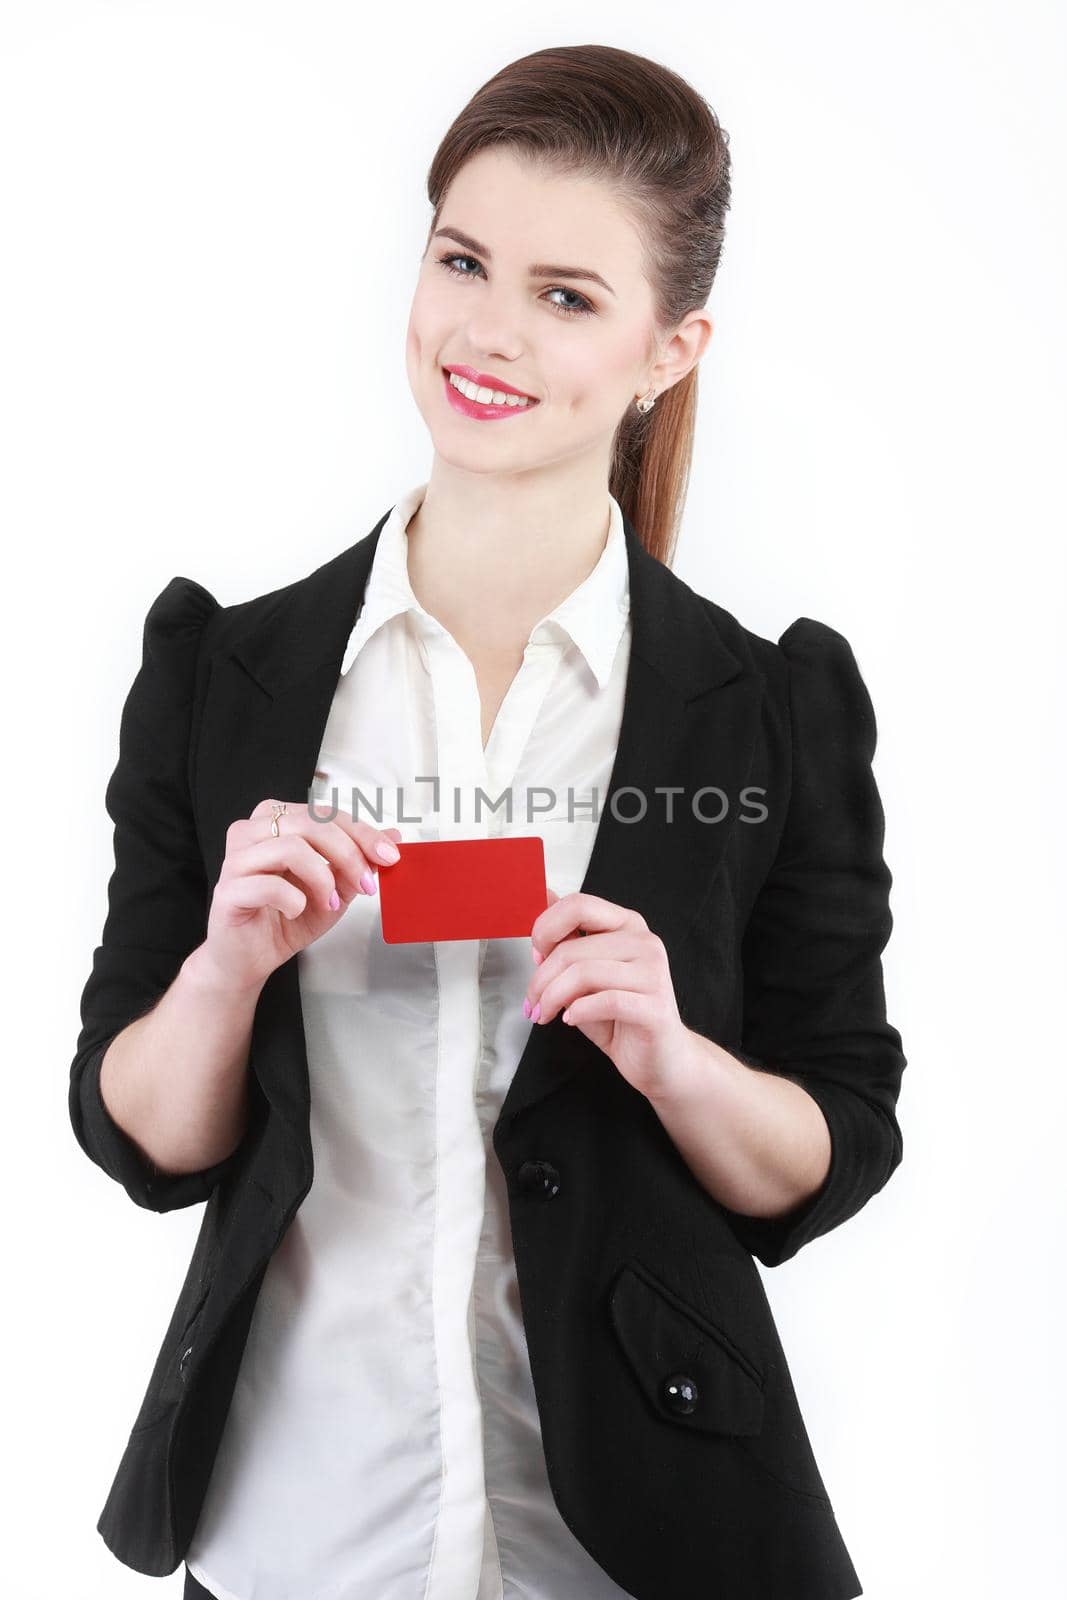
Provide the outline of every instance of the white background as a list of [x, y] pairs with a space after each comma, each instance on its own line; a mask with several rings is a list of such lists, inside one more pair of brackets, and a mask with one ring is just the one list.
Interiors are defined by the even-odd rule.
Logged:
[[827, 621], [850, 639], [875, 704], [896, 926], [885, 961], [889, 1008], [909, 1058], [899, 1109], [906, 1157], [890, 1184], [857, 1219], [764, 1276], [828, 1491], [869, 1600], [1049, 1595], [1062, 1581], [1064, 1378], [1064, 944], [1062, 651], [1065, 415], [1064, 14], [1050, 3], [725, 5], [364, 6], [308, 3], [34, 4], [2, 11], [1, 518], [5, 532], [7, 1022], [3, 1591], [22, 1600], [109, 1600], [181, 1590], [182, 1572], [154, 1581], [118, 1564], [94, 1530], [184, 1273], [201, 1211], [141, 1212], [80, 1153], [65, 1104], [81, 991], [103, 923], [112, 842], [103, 800], [149, 601], [179, 572], [231, 604], [302, 576], [368, 532], [404, 489], [428, 475], [431, 445], [406, 384], [403, 335], [429, 211], [424, 177], [438, 139], [471, 92], [506, 61], [547, 44], [604, 42], [650, 55], [682, 72], [714, 106], [730, 136], [735, 192], [702, 380], [696, 459], [676, 572], [771, 639], [801, 614]]

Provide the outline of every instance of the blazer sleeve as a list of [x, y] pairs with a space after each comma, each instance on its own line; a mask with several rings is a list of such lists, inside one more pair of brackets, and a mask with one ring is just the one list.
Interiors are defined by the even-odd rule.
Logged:
[[740, 1059], [798, 1082], [819, 1105], [827, 1122], [833, 1154], [822, 1188], [787, 1215], [770, 1219], [725, 1212], [738, 1238], [768, 1267], [791, 1259], [802, 1246], [852, 1217], [884, 1186], [902, 1158], [902, 1138], [895, 1110], [906, 1060], [898, 1031], [887, 1021], [881, 956], [893, 926], [888, 897], [893, 878], [883, 858], [884, 815], [872, 768], [876, 739], [875, 713], [847, 639], [826, 625], [802, 616], [779, 639], [789, 670], [792, 771], [789, 805], [776, 858], [755, 903], [742, 943], [744, 998]]
[[106, 1049], [123, 1027], [152, 1009], [206, 933], [210, 890], [196, 834], [189, 787], [189, 738], [199, 646], [204, 625], [219, 604], [208, 591], [193, 581], [176, 575], [153, 601], [144, 622], [142, 662], [121, 713], [118, 760], [105, 791], [105, 805], [113, 824], [114, 869], [108, 885], [108, 912], [80, 1003], [81, 1027], [70, 1075], [69, 1112], [75, 1136], [86, 1154], [140, 1206], [160, 1212], [203, 1202], [236, 1160], [238, 1152], [208, 1169], [179, 1175], [162, 1173], [108, 1113], [100, 1092], [100, 1069]]

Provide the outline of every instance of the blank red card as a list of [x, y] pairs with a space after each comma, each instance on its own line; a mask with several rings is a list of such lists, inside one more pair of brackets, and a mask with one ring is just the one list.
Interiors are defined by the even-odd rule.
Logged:
[[399, 841], [400, 859], [395, 864], [378, 869], [383, 941], [389, 943], [440, 941], [529, 936], [535, 919], [548, 907], [543, 840], [540, 835], [413, 842]]

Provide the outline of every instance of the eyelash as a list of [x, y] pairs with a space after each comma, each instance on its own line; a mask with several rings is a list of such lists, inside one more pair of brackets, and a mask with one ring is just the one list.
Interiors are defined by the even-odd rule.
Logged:
[[[576, 291], [562, 286], [555, 286], [547, 292], [555, 292], [559, 290], [566, 293], [576, 295], [581, 304], [577, 306], [563, 306], [555, 302], [550, 302], [556, 312], [563, 317], [578, 317], [595, 314], [595, 308], [587, 299]], [[457, 278], [472, 278], [474, 274], [464, 273], [452, 264], [459, 260], [474, 261], [480, 267], [481, 265], [474, 256], [462, 253], [450, 253], [436, 258], [439, 264]]]

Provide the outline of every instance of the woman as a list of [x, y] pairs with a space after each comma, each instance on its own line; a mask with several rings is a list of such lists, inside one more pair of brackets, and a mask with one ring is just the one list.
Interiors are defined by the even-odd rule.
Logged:
[[[803, 617], [772, 645], [670, 573], [729, 194], [727, 139], [705, 102], [666, 68], [607, 46], [543, 50], [510, 65], [480, 89], [445, 136], [428, 175], [432, 221], [407, 330], [408, 379], [434, 444], [432, 471], [361, 542], [294, 585], [231, 608], [179, 577], [153, 603], [108, 794], [117, 850], [108, 921], [85, 994], [70, 1109], [81, 1145], [144, 1206], [208, 1203], [195, 1254], [99, 1528], [121, 1561], [159, 1575], [186, 1561], [186, 1595], [231, 1600], [487, 1600], [494, 1596], [842, 1600], [862, 1593], [813, 1456], [754, 1257], [774, 1266], [860, 1210], [899, 1164], [900, 1037], [886, 1020], [880, 959], [891, 926], [870, 702], [846, 640]], [[385, 943], [374, 895], [408, 840], [534, 834], [544, 840], [549, 902], [525, 938]]]

